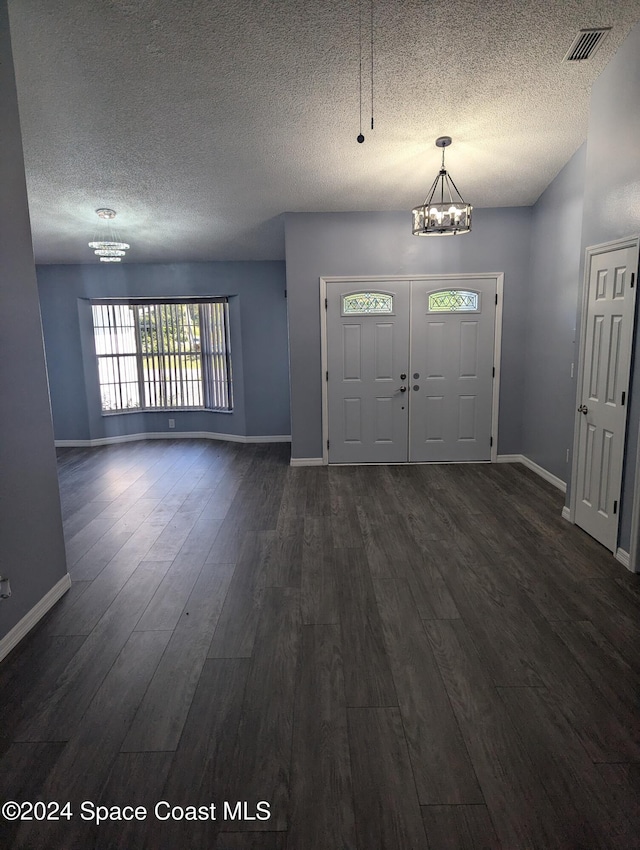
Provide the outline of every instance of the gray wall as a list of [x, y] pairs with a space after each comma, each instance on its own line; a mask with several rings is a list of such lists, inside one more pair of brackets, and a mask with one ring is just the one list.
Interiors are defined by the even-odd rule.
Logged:
[[5, 0], [0, 0], [0, 361], [0, 398], [3, 404], [0, 419], [0, 573], [10, 577], [13, 593], [12, 598], [0, 602], [0, 640], [66, 573], [65, 555], [53, 438], [26, 190], [20, 128]]
[[[213, 263], [92, 265], [39, 266], [37, 271], [56, 440], [85, 440], [125, 434], [167, 431], [169, 414], [174, 419], [176, 432], [200, 431], [253, 436], [286, 435], [290, 434], [287, 336], [284, 262], [213, 262]], [[234, 409], [232, 413], [192, 411], [130, 413], [105, 416], [101, 415], [93, 345], [89, 299], [103, 297], [175, 297], [229, 295], [234, 393]]]
[[522, 344], [529, 265], [531, 208], [474, 209], [473, 231], [469, 234], [448, 238], [419, 238], [411, 234], [410, 212], [367, 213], [290, 213], [285, 216], [285, 231], [291, 383], [292, 457], [320, 457], [322, 453], [321, 408], [321, 370], [319, 277], [336, 275], [396, 275], [489, 272], [505, 272], [501, 398], [498, 449], [501, 454], [520, 453], [522, 444], [523, 360]]
[[[632, 31], [594, 84], [592, 90], [587, 144], [582, 245], [583, 260], [585, 247], [632, 235], [640, 235], [640, 23]], [[628, 552], [630, 543], [631, 512], [636, 470], [636, 450], [640, 417], [640, 368], [633, 369], [622, 501], [620, 546]], [[636, 324], [636, 364], [638, 360], [640, 326]]]
[[571, 378], [570, 366], [573, 361], [578, 372], [574, 342], [580, 275], [581, 241], [586, 145], [582, 145], [534, 205], [532, 218], [530, 283], [526, 300], [526, 332], [525, 337], [522, 454], [567, 483], [571, 473], [571, 452], [567, 463], [566, 451], [572, 446], [575, 408], [575, 378]]

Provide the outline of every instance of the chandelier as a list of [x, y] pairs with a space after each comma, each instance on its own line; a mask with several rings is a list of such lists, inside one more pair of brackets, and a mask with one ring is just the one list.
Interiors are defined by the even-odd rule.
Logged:
[[445, 150], [452, 142], [451, 137], [445, 136], [436, 139], [436, 146], [442, 148], [442, 163], [441, 168], [432, 185], [424, 203], [412, 210], [413, 222], [412, 233], [419, 236], [438, 235], [452, 235], [469, 232], [471, 228], [471, 220], [472, 206], [464, 201], [455, 184], [447, 172], [444, 165]]
[[[94, 254], [98, 256], [101, 262], [105, 262], [109, 263], [120, 262], [130, 248], [129, 244], [118, 241], [112, 225], [105, 225], [109, 232], [101, 234], [110, 237], [107, 239], [99, 240], [88, 243], [89, 247], [94, 249]], [[116, 217], [116, 213], [113, 209], [102, 208], [95, 211], [99, 218], [106, 222], [110, 222]]]

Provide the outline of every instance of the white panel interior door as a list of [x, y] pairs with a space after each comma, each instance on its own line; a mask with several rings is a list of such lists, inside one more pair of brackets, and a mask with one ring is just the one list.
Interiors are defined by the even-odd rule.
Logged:
[[586, 321], [583, 329], [584, 339], [581, 391], [579, 395], [579, 418], [575, 522], [610, 550], [616, 551], [626, 420], [626, 399], [628, 391], [636, 289], [631, 286], [631, 276], [635, 270], [636, 248], [628, 247], [591, 255], [589, 265]]
[[409, 289], [405, 282], [345, 283], [331, 282], [327, 284], [327, 352], [328, 374], [329, 463], [402, 462], [407, 460], [408, 428], [408, 398], [407, 383], [409, 343]]
[[413, 281], [411, 287], [410, 435], [409, 458], [413, 462], [484, 461], [491, 459], [492, 406], [496, 299], [496, 278], [488, 279]]

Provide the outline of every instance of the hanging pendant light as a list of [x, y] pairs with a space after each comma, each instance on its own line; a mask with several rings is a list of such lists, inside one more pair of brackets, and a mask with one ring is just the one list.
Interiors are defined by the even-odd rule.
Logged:
[[[100, 262], [119, 263], [126, 254], [126, 251], [130, 248], [129, 244], [118, 241], [112, 225], [104, 225], [109, 228], [107, 233], [100, 234], [109, 236], [110, 238], [106, 240], [99, 240], [88, 243], [89, 247], [94, 248], [94, 254], [99, 257]], [[102, 208], [95, 211], [102, 221], [110, 222], [116, 217], [116, 213], [113, 209]]]
[[412, 234], [420, 236], [437, 235], [452, 235], [469, 232], [471, 228], [471, 220], [472, 206], [464, 201], [453, 181], [446, 171], [444, 164], [445, 148], [452, 144], [452, 137], [444, 136], [436, 139], [436, 146], [442, 148], [442, 163], [441, 168], [431, 187], [428, 195], [423, 205], [417, 207], [412, 210], [413, 220]]

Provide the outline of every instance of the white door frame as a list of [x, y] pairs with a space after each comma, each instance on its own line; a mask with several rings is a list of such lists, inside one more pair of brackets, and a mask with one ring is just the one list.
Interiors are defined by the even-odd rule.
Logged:
[[497, 462], [498, 434], [499, 393], [500, 384], [504, 273], [462, 273], [456, 274], [343, 276], [330, 276], [320, 277], [319, 282], [321, 329], [321, 371], [322, 393], [322, 465], [328, 465], [328, 393], [326, 377], [328, 367], [327, 344], [327, 315], [326, 304], [328, 283], [359, 283], [370, 282], [374, 283], [408, 281], [433, 281], [459, 280], [470, 281], [485, 279], [492, 279], [496, 281], [497, 302], [495, 317], [494, 340], [494, 359], [495, 373], [493, 384], [491, 435], [492, 439], [491, 452], [491, 463]]
[[[581, 414], [576, 410], [581, 397], [584, 374], [584, 360], [586, 344], [586, 326], [588, 311], [588, 292], [592, 257], [615, 250], [636, 247], [636, 264], [632, 272], [637, 273], [639, 238], [637, 235], [587, 247], [585, 251], [585, 261], [583, 278], [579, 295], [581, 300], [580, 333], [574, 421], [574, 432], [572, 454], [571, 489], [568, 520], [575, 524], [575, 514], [577, 498], [578, 467], [579, 461], [578, 453], [580, 421]], [[640, 475], [637, 469], [634, 485], [634, 493], [632, 511], [631, 547], [629, 569], [637, 572], [637, 543], [634, 538], [640, 523]], [[630, 372], [627, 393], [628, 400], [622, 438], [623, 452], [623, 472], [626, 453], [625, 445], [630, 404], [630, 388], [633, 376]], [[635, 346], [635, 309], [632, 317], [630, 361], [632, 360]], [[618, 495], [619, 510], [616, 515], [616, 537], [618, 541], [620, 519], [622, 512], [622, 491]], [[617, 555], [617, 545], [613, 554]], [[637, 447], [640, 449], [640, 440]]]

